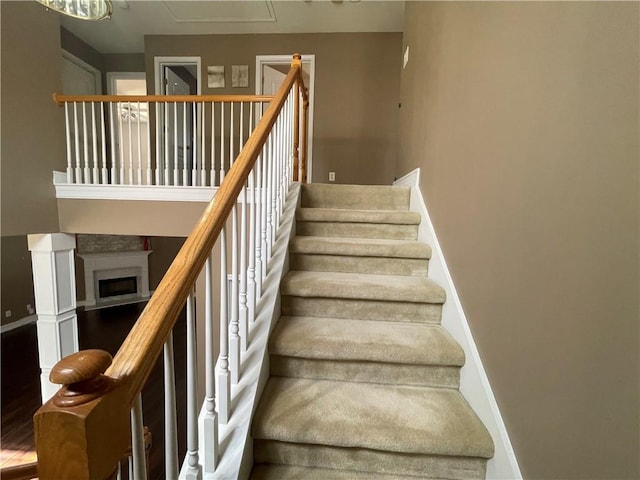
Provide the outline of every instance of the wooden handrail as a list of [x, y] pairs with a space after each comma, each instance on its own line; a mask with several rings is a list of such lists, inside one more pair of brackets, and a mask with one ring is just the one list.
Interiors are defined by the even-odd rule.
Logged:
[[98, 102], [120, 102], [124, 103], [129, 102], [166, 103], [198, 103], [243, 102], [257, 102], [268, 103], [274, 100], [274, 96], [264, 95], [90, 95], [76, 96], [53, 93], [53, 101], [62, 107], [65, 103]]
[[[93, 358], [95, 366], [83, 372], [63, 375], [60, 380], [77, 382], [61, 389], [55, 397], [40, 408], [34, 417], [36, 446], [40, 462], [40, 478], [47, 480], [62, 478], [109, 478], [113, 467], [129, 443], [129, 411], [136, 397], [142, 389], [172, 329], [181, 310], [234, 205], [272, 129], [294, 83], [302, 81], [300, 56], [296, 55], [289, 72], [225, 177], [217, 192], [169, 268], [143, 311], [105, 372], [107, 362], [103, 359]], [[92, 391], [94, 384], [105, 389], [97, 399], [88, 394], [81, 403], [60, 407], [60, 397], [68, 396], [88, 385]], [[175, 97], [183, 101], [195, 101], [192, 96], [167, 97], [151, 96], [143, 98], [166, 102]], [[64, 445], [67, 455], [60, 459], [60, 445]], [[231, 97], [209, 96], [218, 100]]]

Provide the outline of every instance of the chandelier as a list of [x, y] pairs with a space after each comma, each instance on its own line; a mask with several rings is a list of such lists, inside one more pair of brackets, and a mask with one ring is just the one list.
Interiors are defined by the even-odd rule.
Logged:
[[39, 3], [50, 9], [75, 18], [86, 20], [99, 20], [110, 17], [112, 12], [112, 5], [110, 0], [35, 0]]

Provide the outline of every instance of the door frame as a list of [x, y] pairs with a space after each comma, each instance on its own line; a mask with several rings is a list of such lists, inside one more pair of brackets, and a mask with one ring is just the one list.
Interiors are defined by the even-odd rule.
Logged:
[[[312, 183], [313, 163], [312, 159], [313, 155], [313, 133], [314, 111], [315, 69], [315, 54], [303, 54], [302, 57], [303, 70], [309, 74], [309, 83], [308, 87], [309, 93], [308, 145], [307, 158], [307, 182]], [[255, 83], [256, 95], [262, 95], [262, 65], [291, 65], [292, 56], [288, 54], [282, 55], [256, 55]]]

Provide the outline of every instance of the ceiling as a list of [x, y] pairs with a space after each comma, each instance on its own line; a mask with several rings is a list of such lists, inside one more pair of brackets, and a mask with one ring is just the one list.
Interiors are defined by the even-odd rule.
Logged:
[[207, 0], [192, 1], [186, 0], [113, 0], [113, 14], [111, 19], [93, 22], [64, 17], [61, 25], [102, 53], [140, 53], [144, 51], [144, 35], [218, 34], [263, 33], [316, 33], [339, 32], [399, 32], [403, 30], [404, 1], [398, 0], [387, 1], [373, 0], [237, 0], [233, 1]]

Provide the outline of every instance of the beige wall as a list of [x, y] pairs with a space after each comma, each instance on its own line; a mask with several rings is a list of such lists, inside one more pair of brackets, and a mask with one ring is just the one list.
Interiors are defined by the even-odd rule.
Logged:
[[402, 76], [401, 147], [398, 176], [420, 166], [422, 192], [425, 197], [525, 478], [532, 479], [639, 479], [639, 191], [639, 3], [410, 3], [405, 11], [405, 44], [410, 46], [410, 61]]
[[[171, 36], [147, 36], [145, 40], [146, 65], [150, 92], [154, 88], [153, 64], [154, 56], [198, 56], [202, 57], [203, 77], [203, 94], [235, 93], [233, 94], [255, 93], [255, 55], [304, 53], [315, 54], [316, 66], [313, 168], [313, 182], [328, 182], [328, 171], [335, 171], [337, 183], [392, 183], [397, 152], [397, 135], [401, 33], [361, 33], [352, 34], [214, 35]], [[225, 65], [227, 89], [208, 89], [206, 79], [206, 68], [210, 65]], [[230, 88], [231, 65], [249, 65], [249, 88]]]
[[1, 13], [1, 106], [2, 140], [0, 149], [2, 160], [1, 200], [1, 227], [3, 236], [23, 235], [29, 233], [46, 233], [58, 231], [58, 219], [52, 177], [53, 170], [63, 170], [66, 165], [64, 150], [64, 113], [51, 99], [52, 93], [61, 89], [61, 56], [59, 23], [58, 14], [47, 11], [35, 2], [23, 2], [1, 1], [0, 5]]
[[[28, 250], [26, 236], [1, 236], [0, 241], [1, 257], [0, 268], [1, 302], [0, 323], [4, 325], [31, 315], [25, 306], [30, 305], [35, 309], [35, 301], [31, 269], [31, 256]], [[5, 312], [11, 309], [12, 317], [6, 317]]]

